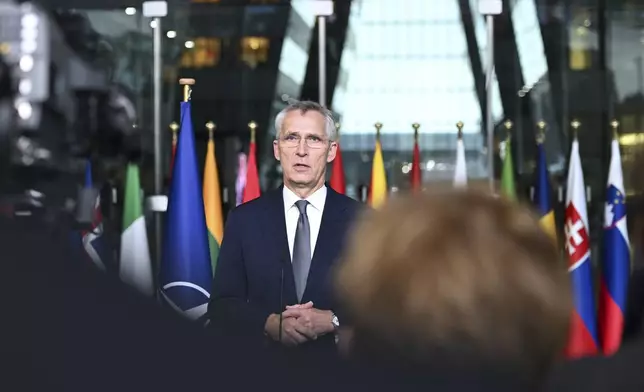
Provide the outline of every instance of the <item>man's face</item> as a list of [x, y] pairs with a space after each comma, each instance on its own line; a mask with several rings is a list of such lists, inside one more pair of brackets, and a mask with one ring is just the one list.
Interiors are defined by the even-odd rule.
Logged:
[[337, 149], [337, 142], [330, 142], [325, 131], [325, 117], [318, 112], [310, 111], [304, 113], [296, 110], [286, 113], [278, 138], [274, 143], [274, 156], [281, 164], [283, 171], [284, 182], [300, 188], [312, 188], [324, 182], [326, 164], [332, 161], [335, 157]]

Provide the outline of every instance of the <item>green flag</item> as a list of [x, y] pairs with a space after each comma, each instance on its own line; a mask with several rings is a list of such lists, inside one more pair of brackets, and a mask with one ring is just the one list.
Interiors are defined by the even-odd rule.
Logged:
[[147, 296], [153, 296], [153, 286], [151, 260], [148, 245], [147, 232], [145, 220], [142, 210], [141, 192], [138, 166], [130, 163], [127, 168], [123, 215], [123, 230], [121, 238], [119, 272], [120, 280], [134, 287]]
[[514, 171], [511, 150], [510, 138], [508, 137], [505, 144], [505, 152], [503, 162], [502, 174], [501, 183], [501, 194], [511, 200], [517, 200], [516, 187], [515, 188]]

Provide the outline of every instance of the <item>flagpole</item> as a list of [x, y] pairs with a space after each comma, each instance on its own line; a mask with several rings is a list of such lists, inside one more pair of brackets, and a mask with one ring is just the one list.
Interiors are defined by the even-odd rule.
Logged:
[[487, 35], [487, 46], [486, 91], [485, 121], [487, 136], [487, 144], [488, 172], [490, 190], [494, 195], [495, 189], [494, 156], [494, 127], [492, 114], [493, 88], [493, 83], [495, 63], [494, 58], [494, 15], [499, 15], [502, 11], [502, 0], [479, 0], [479, 10], [481, 14], [485, 15], [486, 19]]
[[[414, 130], [414, 144], [412, 147], [412, 160], [410, 170], [410, 180], [412, 191], [422, 191], [422, 176], [420, 168], [420, 158], [419, 137], [419, 133], [420, 123], [413, 123], [412, 127]], [[416, 154], [418, 151], [418, 155]]]
[[318, 25], [318, 83], [319, 103], [323, 106], [327, 107], [327, 93], [326, 89], [327, 83], [326, 41], [326, 17], [333, 15], [333, 0], [319, 0], [311, 3], [314, 8], [314, 12], [317, 17]]
[[318, 32], [319, 64], [319, 102], [322, 106], [326, 106], [327, 99], [326, 98], [326, 29], [326, 20], [324, 16], [318, 16]]
[[248, 124], [250, 131], [250, 139], [247, 164], [246, 177], [246, 182], [242, 194], [242, 202], [244, 203], [254, 199], [260, 196], [261, 192], [256, 154], [256, 131], [258, 126], [256, 122], [252, 121]]
[[173, 146], [176, 145], [179, 127], [178, 123], [176, 122], [172, 122], [169, 126], [170, 129], [172, 134], [172, 144]]
[[380, 141], [381, 139], [381, 130], [383, 126], [383, 124], [379, 122], [378, 122], [374, 125], [376, 129], [376, 141]]
[[506, 142], [505, 146], [506, 152], [510, 149], [511, 144], [512, 130], [514, 124], [511, 120], [507, 120], [503, 123], [506, 129]]
[[[581, 123], [576, 119], [575, 119], [571, 122], [571, 126], [573, 130], [573, 142], [576, 141], [578, 142], [578, 134]], [[585, 198], [587, 203], [591, 203], [591, 190], [589, 186], [585, 184], [585, 189], [583, 190], [585, 194]]]
[[159, 203], [157, 199], [162, 195], [163, 191], [162, 145], [162, 69], [162, 51], [163, 41], [161, 23], [161, 19], [166, 16], [168, 12], [166, 1], [146, 1], [142, 3], [142, 9], [144, 17], [153, 18], [153, 117], [154, 151], [154, 193], [155, 197], [150, 204], [156, 215], [154, 219], [155, 223], [155, 258], [160, 264], [162, 233], [162, 220], [161, 209], [157, 208]]
[[257, 124], [253, 121], [251, 121], [248, 125], [248, 126], [250, 130], [250, 143], [255, 143], [256, 141], [256, 132]]
[[[511, 148], [512, 140], [511, 142], [512, 134], [513, 122], [509, 119], [504, 122], [504, 126], [506, 129], [506, 141], [504, 149], [506, 155], [509, 151], [510, 153]], [[505, 160], [505, 155], [504, 158]]]
[[162, 101], [162, 40], [161, 17], [154, 17], [155, 26], [153, 33], [154, 58], [153, 61], [154, 85], [154, 119], [153, 123], [154, 129], [154, 192], [158, 195], [162, 194], [163, 190], [162, 147], [162, 135], [161, 131], [162, 115], [162, 111], [161, 107]]
[[487, 55], [488, 59], [486, 74], [486, 118], [488, 153], [488, 160], [489, 182], [490, 190], [493, 195], [495, 190], [494, 181], [494, 126], [492, 116], [492, 81], [494, 69], [494, 19], [492, 15], [486, 15], [487, 24], [488, 40], [487, 47], [488, 51]]
[[612, 135], [613, 139], [617, 140], [619, 139], [618, 130], [619, 126], [619, 122], [617, 120], [613, 120], [612, 122], [611, 120]]
[[542, 143], [544, 142], [545, 136], [546, 123], [544, 121], [540, 121], [537, 123], [538, 131], [537, 138], [537, 142]]

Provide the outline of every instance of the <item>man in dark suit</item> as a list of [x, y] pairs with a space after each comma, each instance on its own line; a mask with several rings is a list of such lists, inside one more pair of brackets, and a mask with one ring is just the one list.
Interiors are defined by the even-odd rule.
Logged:
[[331, 288], [331, 276], [332, 268], [343, 246], [345, 236], [361, 204], [325, 186], [326, 165], [335, 159], [337, 148], [337, 133], [331, 112], [314, 102], [297, 102], [290, 105], [277, 115], [275, 122], [276, 138], [273, 144], [275, 157], [280, 163], [283, 173], [283, 186], [233, 210], [228, 217], [215, 275], [209, 313], [212, 326], [227, 333], [253, 335], [264, 341], [272, 341], [301, 348], [298, 352], [335, 353], [336, 333], [342, 323]]

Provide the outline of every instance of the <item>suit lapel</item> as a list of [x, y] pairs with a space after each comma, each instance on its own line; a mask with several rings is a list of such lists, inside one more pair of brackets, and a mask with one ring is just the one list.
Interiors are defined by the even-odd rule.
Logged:
[[283, 299], [284, 305], [293, 304], [297, 303], [297, 296], [295, 288], [294, 277], [291, 265], [290, 253], [287, 236], [282, 185], [277, 189], [268, 194], [270, 200], [265, 209], [266, 217], [263, 223], [263, 230], [266, 240], [261, 242], [268, 244], [270, 248], [276, 247], [273, 255], [267, 253], [267, 257], [275, 259], [275, 268], [283, 268], [284, 273], [283, 275], [284, 279], [283, 283], [284, 295]]
[[331, 188], [327, 186], [327, 195], [323, 212], [319, 231], [307, 281], [307, 285], [304, 293], [302, 302], [306, 302], [310, 300], [321, 287], [325, 282], [321, 281], [320, 276], [325, 275], [318, 272], [324, 268], [327, 268], [337, 253], [337, 243], [339, 230], [345, 222], [342, 206], [337, 197], [339, 195]]

